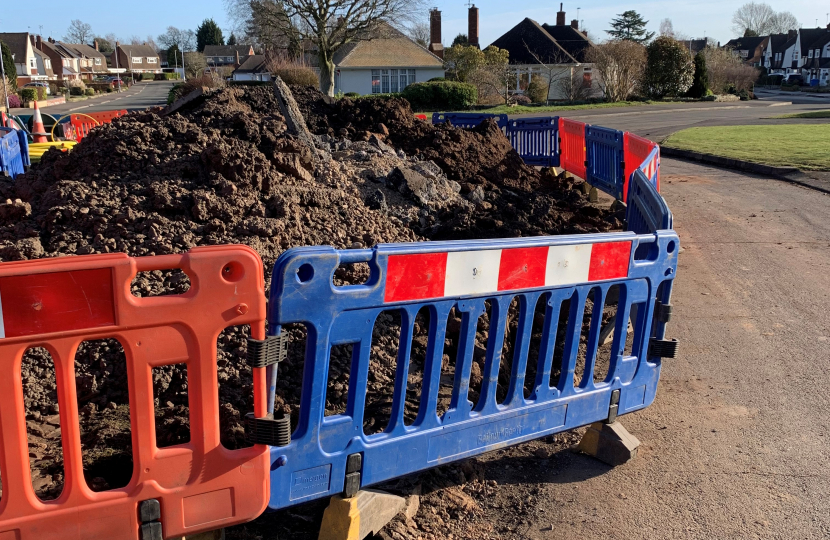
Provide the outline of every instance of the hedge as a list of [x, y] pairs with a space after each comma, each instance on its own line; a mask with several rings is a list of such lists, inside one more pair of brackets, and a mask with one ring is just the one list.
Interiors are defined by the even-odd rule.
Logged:
[[404, 89], [402, 96], [409, 101], [413, 108], [417, 110], [460, 110], [469, 108], [477, 103], [478, 96], [476, 87], [470, 84], [450, 81], [434, 81], [413, 84]]
[[24, 88], [19, 91], [20, 98], [24, 102], [31, 102], [37, 100], [37, 91], [33, 88]]

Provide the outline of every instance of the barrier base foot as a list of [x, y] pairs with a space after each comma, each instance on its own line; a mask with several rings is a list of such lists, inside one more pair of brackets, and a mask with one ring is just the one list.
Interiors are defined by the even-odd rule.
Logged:
[[574, 451], [589, 455], [611, 466], [618, 466], [628, 462], [636, 457], [640, 441], [626, 430], [619, 421], [609, 424], [600, 422], [591, 425]]
[[362, 540], [371, 534], [375, 534], [393, 519], [405, 507], [405, 499], [401, 497], [374, 490], [360, 490], [353, 498], [344, 498], [340, 496], [332, 497], [329, 505], [324, 513], [318, 540]]

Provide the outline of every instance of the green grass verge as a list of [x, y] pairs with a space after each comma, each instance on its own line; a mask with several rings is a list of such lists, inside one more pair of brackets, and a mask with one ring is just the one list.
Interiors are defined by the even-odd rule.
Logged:
[[794, 167], [805, 170], [830, 170], [830, 154], [827, 150], [830, 146], [830, 125], [819, 124], [817, 125], [767, 125], [689, 128], [675, 133], [663, 142], [663, 146], [732, 158], [775, 166]]
[[481, 109], [473, 111], [459, 111], [462, 112], [472, 112], [486, 114], [508, 114], [512, 115], [525, 114], [547, 113], [561, 111], [599, 109], [636, 106], [662, 103], [654, 101], [621, 101], [623, 102], [605, 103], [595, 103], [572, 105], [529, 106], [516, 106], [512, 107], [505, 105], [500, 105], [485, 109]]
[[791, 119], [796, 118], [813, 119], [830, 118], [830, 110], [826, 110], [822, 111], [818, 111], [803, 113], [796, 113], [783, 115], [772, 117], [774, 119]]

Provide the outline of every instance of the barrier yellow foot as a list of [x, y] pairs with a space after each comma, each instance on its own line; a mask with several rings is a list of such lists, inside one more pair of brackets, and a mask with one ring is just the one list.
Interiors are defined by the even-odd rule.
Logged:
[[318, 540], [362, 540], [371, 534], [375, 534], [394, 518], [405, 506], [405, 498], [374, 490], [361, 490], [354, 497], [346, 498], [339, 496], [332, 497], [329, 505], [324, 514]]

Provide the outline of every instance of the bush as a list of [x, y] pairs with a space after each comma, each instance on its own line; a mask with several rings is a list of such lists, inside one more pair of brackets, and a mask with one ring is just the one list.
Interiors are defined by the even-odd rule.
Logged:
[[36, 88], [37, 92], [37, 97], [38, 101], [43, 101], [49, 99], [50, 96], [48, 92], [49, 92], [48, 88], [44, 87], [38, 87]]
[[84, 92], [86, 96], [93, 96], [95, 95], [95, 91], [94, 88], [87, 88]]
[[447, 80], [445, 77], [437, 77], [433, 78], [432, 78], [427, 82], [443, 82]]
[[302, 66], [285, 66], [274, 70], [273, 74], [280, 77], [287, 85], [313, 86], [318, 87], [320, 83], [318, 75], [311, 68]]
[[527, 95], [533, 103], [543, 103], [547, 102], [549, 89], [548, 83], [546, 79], [538, 75], [534, 75], [527, 89]]
[[33, 88], [24, 88], [19, 91], [20, 98], [24, 102], [31, 102], [37, 100], [37, 91]]
[[408, 100], [415, 110], [457, 110], [466, 109], [476, 104], [478, 97], [478, 92], [475, 86], [465, 83], [446, 81], [414, 83], [402, 91], [402, 97]]
[[510, 104], [526, 106], [532, 104], [532, 99], [525, 95], [514, 95], [510, 97], [509, 102]]
[[139, 75], [139, 80], [143, 81], [148, 80], [154, 80], [155, 76], [155, 74], [149, 73], [143, 73]]
[[360, 98], [360, 94], [355, 92], [347, 92], [349, 93], [345, 93], [343, 97], [354, 99]]
[[10, 108], [21, 108], [22, 104], [20, 98], [16, 95], [11, 93], [8, 97], [9, 104]]
[[695, 98], [704, 98], [710, 90], [709, 87], [709, 78], [705, 55], [703, 51], [701, 51], [694, 57], [694, 73], [692, 85], [688, 92], [688, 96]]
[[52, 96], [57, 96], [60, 92], [58, 86], [55, 84], [49, 84], [50, 91]]
[[674, 97], [687, 92], [692, 85], [695, 68], [690, 54], [683, 44], [674, 39], [667, 36], [660, 36], [647, 46], [647, 62], [643, 77], [643, 90], [650, 96], [657, 98], [668, 96]]

